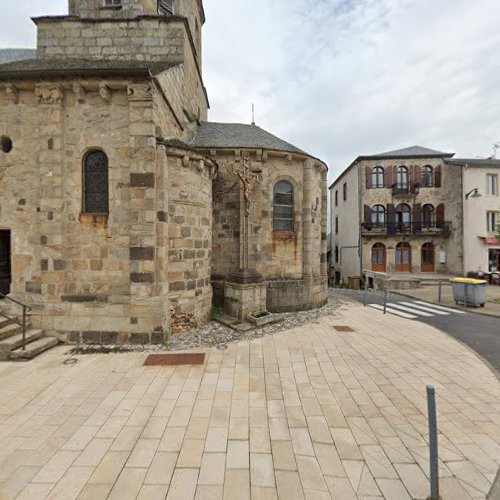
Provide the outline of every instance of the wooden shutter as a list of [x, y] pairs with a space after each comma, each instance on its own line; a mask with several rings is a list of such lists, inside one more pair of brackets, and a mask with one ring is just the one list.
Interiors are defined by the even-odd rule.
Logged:
[[417, 233], [421, 231], [422, 227], [422, 206], [419, 202], [418, 204], [414, 204], [413, 207], [412, 222], [413, 232]]
[[442, 228], [444, 227], [445, 217], [445, 207], [443, 203], [442, 203], [436, 207], [436, 227], [438, 228]]
[[388, 234], [395, 234], [396, 232], [396, 217], [395, 206], [392, 204], [388, 204], [387, 207], [387, 224]]
[[391, 167], [385, 167], [384, 170], [384, 187], [386, 188], [390, 188], [392, 185], [392, 171]]
[[364, 205], [364, 227], [369, 230], [372, 228], [371, 215], [371, 207], [367, 205]]
[[366, 187], [367, 189], [371, 189], [372, 187], [372, 170], [370, 167], [366, 167]]
[[419, 187], [421, 183], [421, 168], [419, 165], [415, 165], [414, 167], [415, 171], [414, 175], [415, 177], [415, 183], [417, 187]]
[[434, 187], [439, 188], [441, 187], [442, 179], [442, 170], [441, 166], [437, 166], [434, 171]]

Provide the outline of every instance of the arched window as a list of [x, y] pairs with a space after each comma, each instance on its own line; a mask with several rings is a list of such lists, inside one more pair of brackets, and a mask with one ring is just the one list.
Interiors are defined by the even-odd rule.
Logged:
[[372, 187], [375, 188], [383, 188], [384, 186], [384, 169], [381, 167], [374, 167], [372, 171]]
[[404, 166], [399, 166], [397, 169], [396, 187], [399, 189], [408, 189], [409, 187], [409, 175], [408, 168]]
[[405, 204], [401, 204], [396, 207], [396, 221], [397, 227], [401, 232], [410, 228], [411, 220], [411, 209], [409, 205]]
[[433, 187], [434, 184], [433, 167], [429, 165], [425, 165], [427, 166], [422, 167], [421, 180], [421, 187]]
[[85, 156], [83, 162], [83, 212], [88, 213], [94, 213], [107, 214], [109, 210], [108, 164], [108, 157], [103, 151], [97, 150], [91, 150]]
[[375, 243], [372, 248], [372, 271], [385, 272], [386, 270], [386, 246], [382, 243]]
[[429, 228], [434, 227], [435, 219], [435, 213], [433, 205], [429, 204], [425, 204], [422, 208], [422, 227], [425, 228]]
[[286, 181], [278, 181], [274, 188], [274, 203], [273, 226], [275, 231], [294, 231], [294, 196], [292, 184]]
[[376, 205], [372, 208], [371, 213], [371, 221], [373, 226], [383, 227], [385, 226], [386, 212], [385, 207], [381, 205]]

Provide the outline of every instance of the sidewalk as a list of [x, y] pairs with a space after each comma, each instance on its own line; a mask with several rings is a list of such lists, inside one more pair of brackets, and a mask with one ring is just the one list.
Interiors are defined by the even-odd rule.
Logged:
[[[452, 287], [448, 284], [443, 284], [442, 289], [442, 300], [438, 303], [439, 289], [438, 285], [429, 285], [423, 284], [422, 288], [401, 290], [391, 290], [391, 292], [396, 294], [446, 306], [454, 307], [471, 312], [491, 316], [500, 317], [500, 286], [496, 286], [488, 285], [486, 291], [487, 302], [484, 307], [473, 308], [456, 305], [453, 297]], [[499, 302], [492, 302], [495, 300]]]
[[[310, 324], [254, 340], [230, 344], [228, 350], [206, 349], [207, 358], [204, 366], [144, 367], [145, 353], [78, 356], [78, 364], [63, 365], [69, 348], [62, 346], [26, 364], [0, 364], [0, 499], [122, 500], [135, 499], [200, 500], [204, 499], [349, 500], [423, 500], [429, 495], [426, 402], [425, 384], [432, 384], [436, 387], [439, 427], [441, 494], [443, 500], [484, 499], [494, 480], [500, 459], [500, 383], [482, 361], [464, 346], [426, 324], [380, 313], [349, 302], [337, 313]], [[337, 332], [333, 326], [349, 326], [353, 332]]]

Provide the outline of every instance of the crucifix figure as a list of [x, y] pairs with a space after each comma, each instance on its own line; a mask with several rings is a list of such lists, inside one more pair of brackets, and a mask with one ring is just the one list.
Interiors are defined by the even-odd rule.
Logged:
[[241, 267], [244, 274], [248, 273], [249, 267], [249, 244], [248, 240], [249, 232], [249, 220], [251, 197], [252, 190], [254, 185], [263, 181], [262, 176], [259, 174], [251, 171], [251, 163], [248, 157], [244, 156], [242, 162], [238, 164], [230, 164], [226, 167], [228, 172], [238, 177], [239, 178], [243, 188], [244, 204], [244, 219], [242, 245], [243, 254], [241, 261]]

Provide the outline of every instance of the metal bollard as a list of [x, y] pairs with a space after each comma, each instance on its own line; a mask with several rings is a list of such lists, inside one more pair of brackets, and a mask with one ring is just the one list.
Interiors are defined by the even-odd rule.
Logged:
[[366, 276], [365, 274], [364, 291], [364, 304], [365, 308], [367, 304], [367, 297], [368, 281]]
[[384, 291], [384, 314], [386, 314], [387, 306], [388, 292], [386, 288]]
[[438, 459], [438, 445], [437, 422], [436, 410], [435, 389], [431, 384], [426, 386], [427, 395], [428, 411], [430, 458], [430, 495], [429, 500], [439, 500], [439, 482]]
[[442, 301], [442, 280], [439, 280], [438, 298], [438, 302], [441, 303]]

